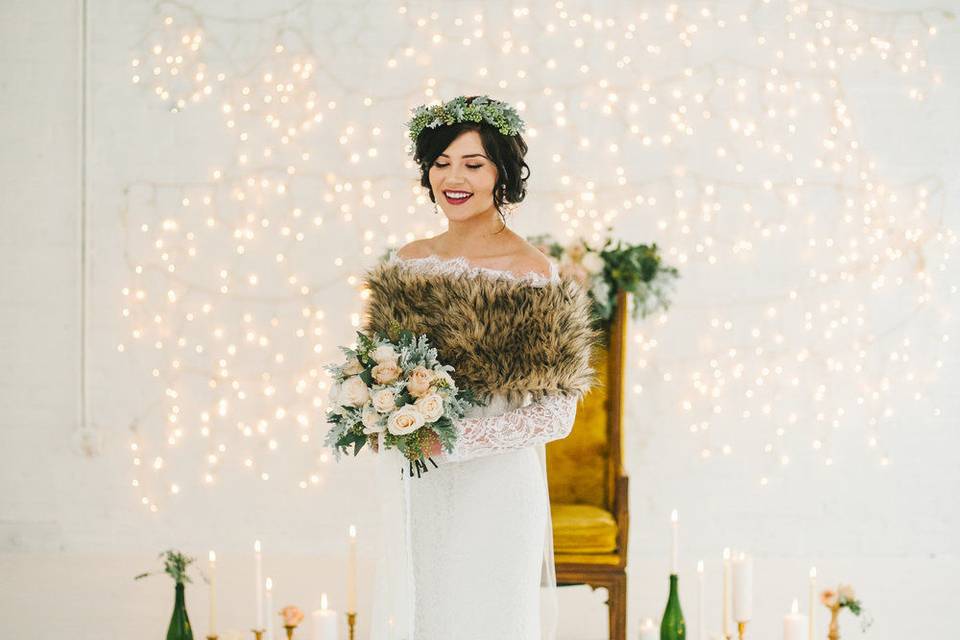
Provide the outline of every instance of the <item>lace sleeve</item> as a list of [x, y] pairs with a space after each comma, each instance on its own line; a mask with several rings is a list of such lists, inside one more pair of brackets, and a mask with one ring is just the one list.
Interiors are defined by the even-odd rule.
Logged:
[[551, 394], [541, 400], [497, 415], [475, 418], [466, 418], [456, 421], [457, 439], [452, 452], [444, 451], [439, 457], [440, 461], [459, 462], [483, 456], [492, 455], [564, 438], [571, 432], [574, 422], [578, 400], [577, 395]]

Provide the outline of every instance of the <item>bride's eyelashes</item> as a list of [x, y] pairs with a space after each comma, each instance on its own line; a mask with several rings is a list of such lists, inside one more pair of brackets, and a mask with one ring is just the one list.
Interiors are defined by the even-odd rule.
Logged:
[[[439, 168], [444, 168], [450, 165], [449, 164], [440, 164], [435, 162], [433, 166]], [[482, 164], [476, 165], [469, 165], [468, 163], [467, 167], [471, 169], [477, 169], [482, 167], [483, 165]]]

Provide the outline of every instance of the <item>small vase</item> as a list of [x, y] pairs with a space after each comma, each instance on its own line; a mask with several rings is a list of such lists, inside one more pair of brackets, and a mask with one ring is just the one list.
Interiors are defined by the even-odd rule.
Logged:
[[185, 606], [184, 589], [184, 583], [178, 582], [175, 589], [175, 603], [173, 612], [166, 636], [166, 640], [193, 640], [193, 636], [191, 627]]
[[828, 640], [839, 640], [839, 628], [838, 621], [839, 607], [831, 607], [831, 618], [828, 631]]

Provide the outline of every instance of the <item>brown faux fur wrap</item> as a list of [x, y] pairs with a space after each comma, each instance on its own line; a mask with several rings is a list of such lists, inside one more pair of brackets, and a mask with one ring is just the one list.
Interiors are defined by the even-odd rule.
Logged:
[[456, 368], [451, 374], [458, 386], [472, 390], [479, 399], [488, 400], [488, 394], [498, 392], [515, 402], [528, 392], [535, 401], [550, 393], [582, 396], [598, 381], [590, 362], [592, 347], [602, 334], [591, 325], [591, 305], [588, 295], [579, 283], [565, 276], [541, 286], [484, 273], [425, 272], [402, 262], [381, 262], [367, 271], [363, 280], [370, 293], [362, 330], [367, 333], [374, 331], [387, 335], [393, 321], [415, 334], [425, 333], [437, 352], [438, 361]]

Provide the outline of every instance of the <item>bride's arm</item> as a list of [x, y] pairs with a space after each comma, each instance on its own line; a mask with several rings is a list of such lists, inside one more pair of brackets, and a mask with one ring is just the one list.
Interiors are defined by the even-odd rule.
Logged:
[[484, 456], [497, 454], [563, 438], [571, 432], [574, 422], [578, 400], [578, 395], [551, 394], [545, 396], [539, 401], [493, 416], [460, 419], [454, 422], [458, 432], [452, 453], [444, 450], [438, 457], [440, 461], [458, 462]]

